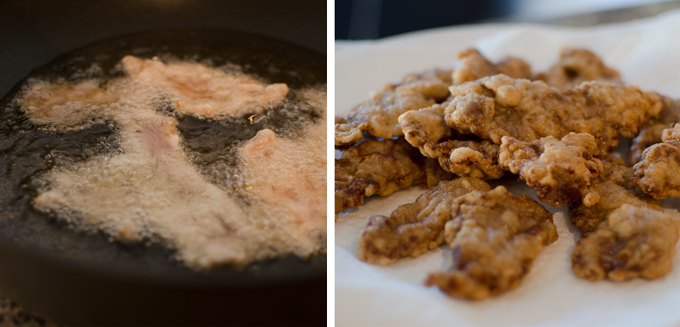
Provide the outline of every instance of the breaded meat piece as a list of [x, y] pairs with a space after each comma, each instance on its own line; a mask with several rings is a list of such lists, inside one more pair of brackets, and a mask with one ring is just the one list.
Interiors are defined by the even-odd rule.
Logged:
[[559, 61], [547, 71], [537, 74], [535, 80], [541, 80], [553, 87], [563, 90], [571, 89], [585, 81], [601, 81], [619, 85], [624, 85], [617, 70], [607, 67], [599, 57], [589, 50], [577, 48], [574, 49], [566, 48], [561, 51]]
[[54, 126], [58, 130], [63, 131], [67, 128], [100, 117], [110, 119], [112, 115], [108, 114], [108, 105], [118, 100], [119, 95], [114, 92], [110, 92], [100, 86], [101, 81], [92, 79], [80, 82], [76, 84], [52, 84], [44, 82], [38, 82], [32, 85], [26, 92], [23, 102], [23, 109], [33, 122], [37, 124]]
[[[246, 178], [248, 195], [251, 207], [256, 207], [266, 219], [259, 218], [263, 223], [271, 226], [272, 233], [265, 235], [269, 238], [283, 241], [288, 251], [302, 258], [307, 258], [314, 254], [321, 253], [326, 250], [327, 220], [327, 128], [326, 120], [314, 124], [310, 124], [304, 127], [304, 132], [294, 139], [277, 136], [275, 132], [269, 129], [262, 129], [252, 138], [244, 143], [239, 153], [239, 159], [243, 163], [240, 172]], [[249, 218], [253, 221], [258, 218]]]
[[642, 152], [649, 147], [655, 144], [662, 142], [662, 134], [664, 130], [672, 127], [676, 123], [680, 123], [680, 100], [675, 100], [669, 97], [661, 96], [663, 103], [663, 108], [660, 114], [650, 120], [649, 125], [640, 131], [640, 133], [632, 140], [630, 148], [626, 156], [627, 162], [631, 165], [638, 163], [642, 157]]
[[593, 135], [583, 133], [577, 134], [571, 133], [558, 140], [551, 136], [545, 137], [535, 141], [522, 142], [512, 137], [504, 136], [500, 149], [499, 162], [502, 167], [516, 174], [526, 181], [527, 185], [534, 188], [537, 196], [540, 200], [553, 206], [562, 206], [572, 200], [581, 198], [586, 206], [592, 206], [600, 200], [599, 195], [590, 188], [591, 183], [604, 169], [602, 162], [590, 154], [597, 148]]
[[[58, 217], [61, 221], [93, 231], [98, 230], [109, 237], [128, 242], [141, 242], [153, 235], [177, 250], [178, 257], [188, 266], [199, 270], [222, 264], [242, 265], [258, 258], [256, 253], [263, 253], [258, 248], [273, 249], [271, 245], [256, 245], [257, 231], [250, 226], [252, 218], [229, 194], [205, 180], [192, 164], [182, 146], [181, 137], [174, 118], [163, 116], [147, 105], [149, 94], [135, 85], [119, 86], [117, 90], [96, 91], [88, 80], [74, 86], [49, 88], [56, 99], [45, 101], [46, 111], [27, 111], [28, 118], [39, 117], [33, 123], [66, 126], [78, 121], [73, 117], [92, 119], [111, 119], [117, 126], [121, 152], [114, 155], [106, 154], [82, 161], [53, 168], [41, 175], [50, 187], [39, 190], [32, 203], [35, 210]], [[79, 105], [63, 105], [66, 99], [73, 101], [76, 97], [73, 92], [82, 92], [94, 97], [88, 105], [100, 102], [98, 110], [86, 111]], [[133, 105], [110, 104], [101, 106], [101, 100], [109, 97], [113, 93], [116, 99], [124, 99]], [[59, 108], [61, 114], [49, 113], [49, 104]], [[82, 103], [88, 101], [83, 94]], [[73, 115], [69, 115], [67, 110], [73, 110]]]
[[284, 83], [266, 84], [253, 77], [242, 74], [230, 74], [221, 69], [197, 63], [184, 62], [164, 63], [159, 60], [143, 59], [132, 56], [125, 56], [121, 61], [126, 71], [134, 81], [163, 90], [170, 97], [176, 110], [180, 113], [205, 118], [225, 118], [259, 110], [275, 102], [284, 100], [290, 88]]
[[662, 132], [662, 139], [664, 142], [669, 141], [680, 141], [680, 123], [677, 124], [676, 124], [671, 128], [667, 129]]
[[348, 150], [343, 151], [342, 158], [335, 161], [335, 209], [336, 213], [361, 205], [365, 196], [376, 194], [386, 196], [400, 189], [420, 185], [424, 187], [431, 188], [442, 180], [454, 178], [452, 174], [446, 173], [438, 164], [436, 160], [422, 157], [418, 151], [407, 143], [402, 137], [398, 139], [378, 140], [367, 140]]
[[428, 107], [447, 98], [449, 94], [448, 88], [451, 84], [451, 71], [441, 70], [433, 70], [418, 74], [408, 75], [400, 84], [388, 84], [379, 92], [366, 101], [359, 104], [350, 110], [345, 117], [336, 117], [335, 134], [335, 147], [348, 147], [360, 141], [363, 137], [364, 131], [375, 137], [391, 138], [403, 135], [401, 128], [397, 120], [400, 115], [408, 111]]
[[669, 197], [680, 197], [680, 124], [675, 124], [674, 127], [664, 130], [662, 138], [663, 142], [654, 145], [646, 149], [642, 154], [642, 159], [633, 167], [634, 173], [631, 178], [632, 182], [639, 186], [645, 193], [650, 195], [656, 199], [663, 199]]
[[631, 168], [626, 167], [623, 160], [613, 155], [604, 160], [604, 169], [602, 174], [592, 181], [591, 186], [591, 190], [596, 191], [601, 200], [593, 206], [586, 206], [583, 201], [579, 199], [569, 202], [568, 209], [570, 220], [580, 231], [582, 238], [593, 232], [601, 222], [605, 220], [610, 213], [624, 204], [628, 204], [641, 207], [646, 207], [657, 210], [662, 210], [658, 203], [659, 202], [646, 196], [630, 182], [630, 178], [633, 172]]
[[440, 140], [446, 140], [458, 135], [452, 128], [448, 126], [444, 120], [445, 109], [449, 102], [441, 104], [436, 104], [430, 107], [404, 113], [398, 119], [404, 133], [405, 139], [414, 147], [418, 149], [424, 156], [432, 158], [439, 158], [444, 151], [439, 146]]
[[522, 78], [531, 79], [532, 75], [531, 68], [529, 64], [522, 60], [514, 57], [506, 57], [494, 64], [484, 57], [478, 50], [471, 48], [459, 53], [458, 58], [459, 62], [457, 67], [453, 72], [453, 84], [461, 84], [467, 82], [474, 81], [480, 78], [499, 74], [503, 74], [515, 78]]
[[488, 180], [502, 178], [506, 171], [500, 166], [498, 161], [499, 153], [499, 146], [487, 140], [450, 140], [440, 143], [440, 149], [443, 150], [443, 155], [438, 158], [440, 164], [445, 170], [462, 177], [473, 177]]
[[399, 206], [389, 217], [380, 215], [370, 216], [366, 228], [359, 238], [357, 246], [357, 257], [362, 261], [375, 264], [389, 264], [400, 258], [408, 256], [415, 257], [429, 250], [435, 249], [444, 242], [444, 226], [452, 217], [452, 207], [457, 197], [473, 192], [490, 190], [489, 184], [476, 178], [459, 178], [451, 181], [442, 181], [434, 188], [419, 196], [415, 202]]
[[454, 98], [445, 111], [445, 122], [462, 134], [473, 134], [483, 139], [489, 139], [500, 145], [502, 136], [510, 136], [522, 141], [533, 141], [549, 135], [559, 139], [570, 132], [581, 133], [588, 133], [594, 136], [598, 144], [597, 151], [591, 154], [599, 158], [606, 157], [618, 144], [618, 136], [631, 137], [636, 136], [646, 120], [659, 114], [663, 105], [658, 93], [645, 92], [634, 86], [619, 86], [601, 82], [585, 82], [570, 90], [560, 91], [540, 81], [533, 82], [525, 79], [513, 79], [504, 75], [496, 75], [460, 85], [455, 85], [450, 88]]
[[638, 163], [642, 158], [642, 153], [651, 146], [662, 142], [661, 138], [663, 131], [672, 126], [669, 124], [654, 124], [641, 130], [637, 136], [631, 140], [631, 145], [629, 150], [626, 155], [627, 162], [632, 165]]
[[471, 299], [482, 299], [492, 295], [497, 295], [520, 285], [523, 277], [527, 274], [534, 260], [543, 247], [556, 241], [558, 237], [552, 214], [537, 202], [523, 194], [514, 197], [504, 186], [498, 186], [493, 191], [471, 193], [457, 199], [450, 210], [452, 218], [445, 226], [445, 238], [452, 251], [453, 257], [452, 264], [448, 271], [430, 274], [424, 285], [430, 286], [434, 285], [450, 296]]
[[500, 178], [505, 174], [505, 170], [498, 165], [498, 158], [499, 146], [487, 140], [481, 140], [472, 135], [461, 135], [447, 125], [444, 120], [444, 106], [436, 104], [431, 107], [405, 113], [399, 118], [406, 140], [413, 146], [419, 149], [424, 156], [432, 158], [437, 158], [442, 167], [446, 170], [462, 177], [473, 177], [487, 180]]
[[662, 277], [670, 271], [675, 250], [675, 246], [680, 236], [680, 222], [668, 214], [653, 209], [624, 204], [608, 215], [607, 219], [592, 233], [578, 242], [572, 256], [572, 268], [575, 274], [582, 278], [593, 280], [600, 280], [606, 278], [616, 281], [622, 281], [640, 277], [648, 279], [654, 279]]

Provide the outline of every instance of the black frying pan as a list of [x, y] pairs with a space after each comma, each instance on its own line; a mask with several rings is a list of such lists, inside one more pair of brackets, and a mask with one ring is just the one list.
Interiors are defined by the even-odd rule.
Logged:
[[[208, 272], [196, 273], [171, 260], [173, 252], [160, 245], [121, 244], [109, 242], [103, 234], [80, 233], [32, 209], [29, 202], [34, 195], [30, 189], [20, 188], [25, 182], [22, 177], [46, 168], [29, 156], [1, 159], [3, 175], [0, 188], [5, 194], [0, 215], [0, 293], [42, 313], [69, 324], [98, 325], [323, 325], [326, 318], [326, 256], [317, 256], [307, 261], [292, 257], [256, 263], [242, 270], [222, 266]], [[69, 75], [73, 71], [90, 65], [95, 56], [106, 74], [125, 52], [148, 58], [158, 52], [169, 52], [179, 56], [214, 57], [217, 51], [227, 61], [251, 67], [253, 73], [275, 82], [285, 82], [295, 88], [307, 83], [325, 83], [326, 57], [316, 52], [278, 40], [242, 32], [210, 29], [175, 29], [140, 33], [97, 43], [56, 58], [52, 63], [33, 72], [43, 76]], [[202, 25], [201, 15], [190, 15], [202, 10], [209, 17], [219, 16], [213, 10], [223, 12], [225, 20], [235, 12], [225, 10], [224, 2], [167, 1], [177, 7], [170, 11], [159, 10], [156, 14], [181, 21], [178, 27]], [[4, 111], [0, 128], [6, 132], [0, 138], [0, 156], [12, 150], [42, 146], [29, 137], [23, 139], [9, 138], [11, 126], [7, 121], [21, 119], [12, 112], [12, 104], [4, 100], [0, 106]], [[138, 3], [124, 1], [93, 5], [83, 2], [87, 10], [105, 9], [117, 12], [123, 17], [140, 19]], [[307, 1], [291, 3], [291, 7], [308, 14], [325, 15], [325, 4]], [[10, 74], [2, 74], [0, 88], [20, 81], [14, 75], [26, 68], [1, 64]], [[35, 58], [19, 58], [22, 50], [2, 52], [8, 59], [1, 61], [34, 65]], [[33, 9], [7, 9], [24, 14], [37, 10], [45, 17], [49, 17], [49, 5], [35, 2]], [[103, 29], [129, 32], [130, 24], [114, 20]], [[311, 40], [302, 28], [300, 33], [290, 33], [288, 37], [299, 39], [302, 45]], [[318, 17], [309, 17], [318, 26], [308, 26], [309, 30], [321, 30], [325, 41], [325, 18], [321, 27]], [[48, 48], [54, 45], [40, 41], [40, 33], [32, 33], [34, 46]], [[281, 70], [271, 70], [261, 64], [274, 61]], [[8, 100], [21, 87], [20, 83], [4, 97]], [[18, 44], [26, 41], [6, 39], [2, 44]], [[276, 14], [289, 14], [293, 20], [298, 13], [285, 11]], [[246, 4], [234, 3], [237, 8]], [[285, 71], [294, 71], [299, 74], [289, 74]], [[77, 35], [64, 37], [78, 39]], [[164, 1], [149, 1], [158, 4]]]

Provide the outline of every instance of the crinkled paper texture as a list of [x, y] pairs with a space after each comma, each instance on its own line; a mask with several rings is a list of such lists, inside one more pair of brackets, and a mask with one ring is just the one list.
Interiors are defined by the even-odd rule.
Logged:
[[[415, 188], [397, 192], [387, 197], [370, 196], [358, 210], [340, 216], [336, 223], [336, 313], [336, 326], [656, 326], [680, 326], [680, 245], [676, 246], [676, 254], [670, 274], [661, 279], [650, 281], [640, 279], [619, 283], [607, 281], [592, 282], [578, 278], [572, 273], [570, 257], [578, 237], [568, 221], [565, 207], [555, 208], [545, 205], [553, 213], [559, 236], [558, 241], [546, 247], [536, 260], [521, 286], [497, 297], [474, 302], [448, 297], [434, 288], [427, 288], [422, 285], [429, 272], [441, 270], [446, 264], [447, 250], [445, 246], [416, 258], [406, 258], [386, 267], [363, 263], [356, 258], [356, 241], [371, 214], [389, 215], [398, 205], [414, 201], [424, 190]], [[585, 47], [600, 55], [607, 65], [618, 69], [626, 82], [673, 97], [680, 97], [680, 11], [674, 11], [649, 19], [590, 28], [568, 28], [532, 25], [485, 25], [438, 29], [369, 42], [336, 42], [336, 113], [340, 115], [388, 82], [396, 82], [406, 74], [434, 67], [453, 68], [457, 52], [474, 46], [493, 61], [510, 54], [528, 60], [535, 72], [544, 70], [557, 60], [560, 49], [564, 47]], [[505, 184], [514, 194], [525, 193], [536, 199], [533, 190], [514, 180], [502, 180], [491, 185]], [[680, 199], [664, 200], [664, 206], [676, 214], [680, 206]]]

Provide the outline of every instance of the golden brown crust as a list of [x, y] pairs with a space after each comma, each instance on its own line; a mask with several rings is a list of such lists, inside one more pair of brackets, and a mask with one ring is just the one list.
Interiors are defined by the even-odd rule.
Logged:
[[505, 174], [505, 170], [498, 165], [498, 158], [499, 146], [487, 140], [479, 140], [470, 135], [461, 135], [447, 126], [444, 120], [444, 105], [435, 104], [431, 107], [405, 113], [399, 117], [399, 121], [402, 126], [406, 140], [412, 145], [420, 150], [423, 155], [432, 158], [437, 158], [442, 167], [446, 170], [462, 177], [473, 177], [487, 180], [500, 178]]
[[612, 212], [602, 224], [594, 232], [578, 242], [572, 256], [572, 268], [575, 274], [580, 277], [592, 280], [598, 280], [606, 278], [617, 281], [621, 281], [641, 277], [649, 279], [654, 279], [662, 277], [670, 271], [673, 257], [675, 253], [675, 245], [680, 237], [680, 222], [668, 214], [653, 209], [624, 204]]
[[504, 74], [514, 78], [526, 78], [528, 79], [532, 77], [531, 69], [530, 65], [520, 59], [512, 57], [507, 57], [494, 64], [480, 54], [478, 50], [472, 48], [464, 51], [458, 54], [459, 66], [454, 70], [452, 75], [454, 84], [461, 84], [467, 82], [474, 81], [480, 78], [500, 74]]
[[459, 178], [451, 181], [443, 181], [431, 190], [419, 196], [415, 202], [399, 206], [389, 217], [380, 215], [370, 216], [366, 229], [359, 238], [357, 248], [357, 257], [363, 261], [376, 264], [389, 264], [400, 258], [408, 256], [415, 257], [444, 243], [444, 226], [451, 218], [451, 208], [456, 198], [471, 192], [490, 190], [488, 184], [478, 179], [470, 178]]
[[356, 106], [344, 117], [336, 117], [335, 136], [335, 147], [347, 147], [359, 142], [363, 137], [364, 132], [368, 133], [375, 137], [391, 138], [403, 135], [401, 128], [397, 120], [402, 113], [427, 107], [444, 100], [449, 94], [448, 87], [451, 83], [451, 71], [437, 70], [433, 70], [418, 74], [408, 75], [400, 84], [388, 84], [379, 92], [366, 101]]
[[669, 97], [661, 96], [663, 103], [663, 108], [660, 114], [649, 121], [649, 126], [640, 131], [640, 132], [631, 142], [631, 146], [626, 156], [628, 164], [633, 165], [639, 162], [642, 158], [642, 152], [649, 147], [655, 144], [662, 142], [662, 134], [664, 130], [672, 127], [676, 123], [680, 123], [680, 100], [675, 100]]
[[553, 87], [563, 90], [570, 89], [585, 81], [604, 81], [615, 84], [622, 85], [620, 74], [615, 70], [606, 66], [599, 57], [590, 51], [585, 49], [574, 49], [566, 48], [561, 51], [559, 61], [547, 71], [536, 75], [536, 80], [541, 80]]
[[549, 86], [542, 82], [533, 82], [522, 79], [513, 79], [503, 75], [496, 75], [460, 85], [451, 86], [451, 92], [455, 97], [445, 111], [445, 122], [464, 134], [474, 134], [483, 139], [489, 139], [500, 145], [502, 136], [510, 136], [523, 141], [533, 141], [545, 136], [562, 137], [570, 132], [588, 133], [594, 136], [598, 144], [597, 150], [593, 155], [599, 158], [606, 157], [618, 144], [618, 136], [632, 137], [636, 135], [647, 119], [658, 114], [662, 108], [662, 101], [656, 93], [642, 91], [633, 86], [619, 86], [598, 82], [585, 82], [574, 88], [563, 92]]
[[591, 189], [598, 193], [600, 197], [600, 201], [592, 206], [586, 206], [580, 198], [569, 203], [568, 209], [571, 222], [580, 230], [582, 238], [593, 232], [602, 221], [614, 210], [624, 204], [628, 204], [641, 207], [646, 207], [658, 210], [661, 209], [657, 201], [639, 194], [639, 192], [629, 180], [633, 170], [625, 165], [624, 161], [614, 156], [611, 156], [604, 160], [604, 171], [591, 184]]
[[640, 187], [642, 191], [656, 199], [663, 199], [669, 197], [680, 197], [680, 124], [676, 124], [673, 128], [670, 128], [663, 131], [662, 139], [664, 142], [656, 144], [643, 151], [641, 160], [633, 167], [634, 171], [631, 181]]
[[450, 139], [454, 132], [444, 121], [445, 105], [436, 104], [430, 107], [404, 113], [400, 116], [398, 121], [402, 127], [405, 138], [412, 146], [418, 149], [424, 156], [432, 158], [438, 158], [444, 152], [439, 147], [440, 140]]
[[665, 129], [662, 133], [662, 139], [664, 142], [671, 141], [680, 141], [680, 123], [677, 124], [676, 124], [671, 128]]
[[627, 162], [633, 165], [639, 162], [642, 158], [642, 153], [651, 146], [662, 142], [662, 132], [670, 126], [670, 124], [654, 124], [645, 128], [631, 141], [631, 145], [626, 155]]
[[449, 271], [430, 274], [424, 285], [430, 286], [435, 285], [442, 291], [451, 296], [472, 299], [481, 299], [504, 292], [520, 285], [523, 277], [528, 273], [533, 261], [544, 246], [557, 240], [558, 235], [550, 213], [541, 205], [523, 194], [515, 197], [501, 185], [492, 191], [471, 193], [457, 199], [451, 210], [453, 217], [445, 226], [445, 238], [453, 252], [453, 263]]
[[365, 196], [376, 194], [386, 196], [400, 189], [418, 185], [430, 188], [437, 184], [440, 180], [449, 179], [454, 176], [443, 171], [434, 159], [424, 158], [402, 138], [391, 140], [367, 140], [348, 150], [343, 151], [342, 158], [335, 161], [335, 209], [336, 213], [361, 205]]
[[574, 199], [582, 199], [585, 205], [592, 206], [600, 200], [598, 194], [590, 189], [591, 181], [597, 177], [604, 169], [602, 162], [591, 155], [597, 146], [592, 135], [583, 133], [579, 134], [571, 133], [558, 140], [550, 136], [529, 142], [522, 142], [506, 135], [502, 139], [499, 160], [501, 166], [524, 179], [528, 186], [535, 188], [537, 196], [540, 200], [553, 206], [561, 206]]
[[462, 177], [473, 177], [488, 180], [502, 178], [506, 171], [500, 166], [498, 161], [499, 151], [499, 146], [487, 140], [467, 140], [463, 141], [455, 140], [450, 140], [439, 144], [444, 154], [438, 158], [440, 164], [445, 170]]

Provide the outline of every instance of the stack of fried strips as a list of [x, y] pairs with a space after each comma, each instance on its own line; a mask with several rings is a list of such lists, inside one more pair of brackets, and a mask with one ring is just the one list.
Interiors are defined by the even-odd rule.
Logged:
[[[577, 276], [592, 280], [608, 279], [618, 281], [641, 277], [651, 279], [662, 277], [670, 271], [675, 245], [680, 237], [680, 222], [659, 205], [659, 200], [669, 197], [680, 197], [680, 101], [624, 83], [616, 70], [608, 67], [593, 53], [584, 49], [564, 49], [555, 65], [545, 72], [533, 74], [529, 65], [519, 58], [507, 57], [494, 64], [473, 48], [458, 54], [459, 66], [453, 70], [433, 70], [407, 76], [400, 83], [387, 85], [368, 100], [354, 107], [344, 117], [336, 117], [335, 146], [344, 152], [335, 163], [335, 211], [339, 213], [361, 205], [365, 196], [376, 194], [386, 196], [398, 190], [418, 185], [429, 189], [414, 202], [401, 205], [389, 216], [371, 216], [357, 243], [357, 258], [368, 263], [385, 265], [407, 256], [414, 257], [447, 243], [452, 264], [445, 271], [431, 273], [424, 283], [455, 297], [481, 299], [518, 287], [541, 250], [558, 238], [552, 214], [536, 201], [523, 194], [515, 196], [502, 185], [493, 189], [484, 181], [515, 175], [535, 189], [538, 200], [555, 207], [567, 205], [570, 219], [581, 235], [572, 256], [572, 269]], [[625, 162], [612, 152], [619, 144], [619, 136], [633, 138]]]

